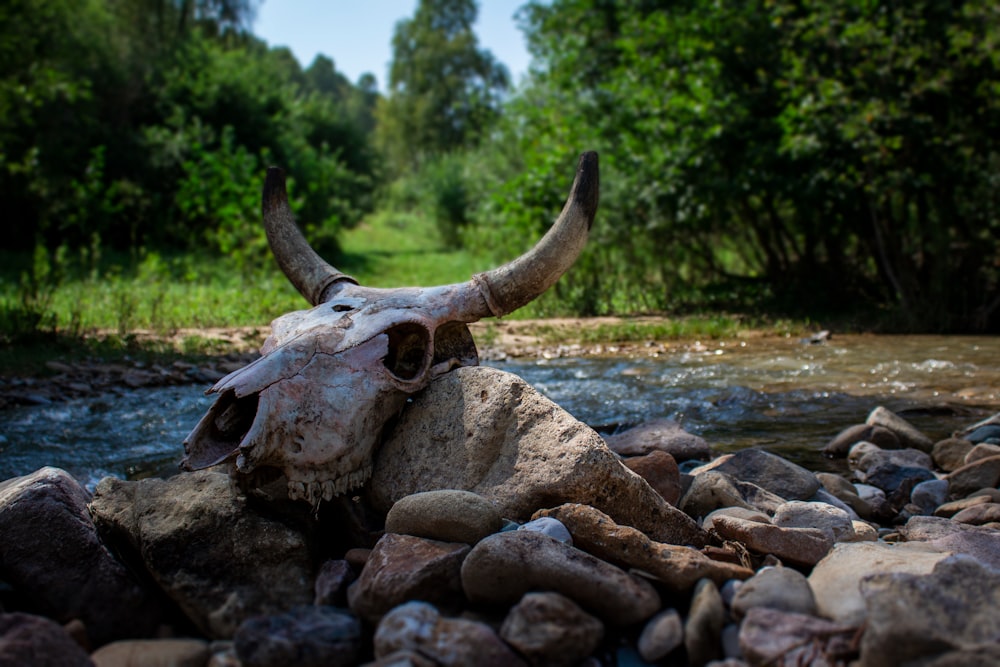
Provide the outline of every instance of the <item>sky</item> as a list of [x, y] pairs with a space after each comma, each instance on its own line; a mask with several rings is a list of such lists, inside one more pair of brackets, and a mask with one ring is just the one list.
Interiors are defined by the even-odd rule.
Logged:
[[[335, 68], [355, 83], [361, 74], [369, 72], [375, 75], [380, 90], [385, 91], [391, 57], [391, 40], [396, 23], [403, 18], [412, 18], [419, 0], [266, 0], [260, 5], [252, 32], [272, 46], [288, 46], [303, 67], [307, 67], [320, 52], [334, 60]], [[487, 49], [510, 70], [512, 83], [517, 84], [528, 71], [529, 59], [523, 35], [516, 26], [513, 15], [527, 0], [481, 0], [478, 18], [474, 27], [481, 47]]]

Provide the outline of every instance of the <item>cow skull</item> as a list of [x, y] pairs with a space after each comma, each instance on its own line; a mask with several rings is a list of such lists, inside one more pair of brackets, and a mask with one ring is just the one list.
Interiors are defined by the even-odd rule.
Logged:
[[193, 471], [229, 462], [233, 476], [250, 485], [268, 472], [284, 474], [289, 498], [309, 501], [313, 506], [363, 485], [371, 475], [373, 452], [385, 422], [402, 409], [408, 395], [421, 390], [436, 377], [456, 367], [479, 364], [476, 347], [466, 324], [490, 316], [501, 317], [543, 294], [573, 263], [585, 244], [598, 204], [598, 154], [589, 151], [581, 156], [570, 195], [558, 219], [533, 249], [511, 262], [459, 284], [425, 288], [366, 288], [329, 265], [314, 252], [297, 228], [287, 201], [283, 170], [270, 168], [265, 182], [262, 207], [266, 232], [273, 254], [287, 277], [314, 307], [277, 318], [257, 360], [223, 378], [207, 392], [220, 395], [186, 439], [182, 469]]

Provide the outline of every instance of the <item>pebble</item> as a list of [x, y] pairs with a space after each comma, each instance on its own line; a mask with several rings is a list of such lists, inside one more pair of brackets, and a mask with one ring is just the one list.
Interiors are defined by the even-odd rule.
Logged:
[[[106, 644], [90, 655], [95, 667], [204, 667], [210, 658], [210, 647], [207, 641], [195, 639], [144, 639], [140, 640], [122, 640]], [[253, 667], [249, 664], [245, 667]]]
[[[975, 445], [966, 455], [964, 462], [968, 464], [982, 459], [1000, 455], [1000, 445], [981, 442]], [[1000, 432], [1000, 426], [995, 428]]]
[[722, 658], [721, 643], [721, 633], [726, 620], [725, 608], [721, 597], [714, 583], [707, 579], [699, 582], [695, 588], [687, 620], [684, 625], [684, 643], [691, 667], [701, 667], [713, 660]]
[[964, 509], [958, 512], [951, 517], [953, 521], [964, 524], [977, 525], [982, 525], [996, 522], [1000, 522], [1000, 504], [996, 503], [981, 503]]
[[510, 609], [499, 631], [500, 637], [514, 648], [533, 665], [550, 665], [554, 667], [572, 667], [596, 650], [604, 636], [604, 627], [602, 622], [584, 611], [570, 599], [558, 593], [550, 592], [534, 592], [525, 594], [519, 602]]
[[839, 458], [845, 457], [853, 445], [862, 441], [870, 442], [882, 448], [889, 449], [894, 449], [900, 446], [898, 438], [892, 431], [881, 426], [868, 424], [857, 424], [844, 429], [833, 438], [823, 449], [823, 454], [828, 457]]
[[0, 664], [7, 666], [49, 665], [63, 667], [90, 667], [94, 664], [85, 652], [60, 625], [49, 619], [26, 613], [16, 612], [12, 613], [0, 613]]
[[752, 483], [786, 500], [805, 500], [813, 496], [820, 487], [820, 483], [813, 473], [800, 466], [769, 452], [752, 448], [722, 456], [692, 472], [696, 475], [712, 470], [732, 475], [736, 479]]
[[834, 542], [831, 535], [826, 531], [812, 528], [784, 528], [769, 524], [765, 524], [729, 516], [720, 516], [714, 522], [715, 530], [725, 539], [737, 541], [745, 545], [749, 550], [762, 554], [772, 554], [783, 561], [797, 565], [810, 566], [820, 561], [829, 551]]
[[542, 516], [533, 519], [518, 527], [518, 530], [533, 531], [550, 537], [570, 546], [574, 545], [571, 533], [563, 523], [557, 519], [549, 516]]
[[969, 441], [959, 438], [948, 438], [935, 443], [931, 453], [935, 465], [941, 470], [945, 472], [950, 472], [960, 467], [966, 463], [965, 458], [971, 450], [973, 446]]
[[734, 596], [731, 607], [733, 615], [738, 619], [743, 618], [749, 610], [758, 607], [766, 607], [783, 611], [815, 615], [817, 610], [815, 597], [807, 579], [803, 574], [791, 568], [783, 567], [767, 567], [760, 570], [752, 577], [744, 582]]
[[874, 409], [866, 419], [866, 423], [875, 426], [882, 426], [895, 434], [903, 446], [909, 448], [915, 448], [929, 453], [933, 447], [933, 441], [900, 416], [883, 407], [879, 406]]
[[638, 652], [642, 659], [648, 662], [655, 662], [664, 658], [680, 646], [684, 640], [684, 632], [683, 621], [677, 610], [672, 608], [661, 611], [648, 621], [640, 634], [637, 645]]
[[849, 514], [842, 509], [821, 502], [791, 501], [778, 508], [772, 520], [774, 525], [789, 528], [814, 528], [829, 532], [834, 542], [851, 541], [855, 538], [852, 520]]
[[670, 504], [676, 506], [681, 495], [682, 487], [679, 468], [675, 459], [668, 453], [661, 451], [654, 451], [642, 456], [627, 457], [623, 461], [624, 465], [640, 476]]
[[502, 518], [493, 503], [477, 494], [462, 490], [435, 490], [408, 495], [395, 502], [386, 516], [385, 532], [405, 534], [448, 542], [461, 542], [472, 545], [488, 535], [499, 531], [502, 526]]
[[241, 624], [234, 637], [235, 652], [243, 667], [285, 667], [292, 665], [299, 667], [347, 667], [356, 663], [361, 651], [362, 628], [359, 619], [345, 610], [324, 606], [301, 606], [279, 615], [253, 617]]
[[911, 492], [910, 497], [911, 502], [919, 507], [922, 514], [932, 514], [937, 508], [948, 500], [949, 484], [947, 480], [943, 479], [934, 479], [922, 482], [916, 485]]
[[950, 473], [946, 477], [950, 485], [950, 491], [953, 496], [961, 497], [983, 488], [996, 488], [1000, 482], [1000, 456], [993, 456], [968, 463]]
[[750, 482], [739, 480], [728, 474], [714, 470], [708, 470], [694, 473], [691, 485], [679, 502], [680, 509], [694, 518], [703, 518], [716, 509], [738, 507], [759, 511], [771, 516], [786, 499]]
[[347, 587], [357, 578], [353, 567], [345, 560], [328, 560], [322, 564], [317, 574], [314, 585], [314, 604], [344, 607], [347, 605]]
[[750, 610], [740, 626], [739, 641], [742, 654], [750, 664], [786, 667], [805, 665], [832, 665], [825, 656], [836, 652], [833, 647], [847, 648], [856, 632], [856, 627], [842, 624], [813, 616], [764, 607], [757, 607]]

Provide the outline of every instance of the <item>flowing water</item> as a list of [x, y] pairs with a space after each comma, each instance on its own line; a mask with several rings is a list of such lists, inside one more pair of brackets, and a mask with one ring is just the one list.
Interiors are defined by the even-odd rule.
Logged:
[[[826, 462], [817, 451], [844, 427], [864, 421], [870, 410], [879, 404], [900, 413], [935, 439], [1000, 410], [1000, 337], [837, 336], [822, 344], [806, 344], [797, 340], [768, 338], [677, 345], [634, 357], [594, 356], [490, 362], [493, 366], [519, 375], [578, 418], [605, 434], [655, 418], [673, 418], [721, 451], [753, 446], [766, 448], [815, 469], [838, 469], [839, 462]], [[28, 473], [46, 464], [64, 468], [90, 487], [107, 475], [130, 478], [171, 474], [182, 454], [181, 442], [210, 404], [201, 385], [128, 391], [118, 395], [0, 411], [0, 479]]]

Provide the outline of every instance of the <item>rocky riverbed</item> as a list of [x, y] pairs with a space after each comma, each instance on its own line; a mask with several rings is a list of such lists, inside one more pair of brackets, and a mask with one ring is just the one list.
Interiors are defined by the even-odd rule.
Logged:
[[491, 368], [463, 368], [441, 377], [417, 397], [388, 432], [374, 462], [372, 478], [358, 494], [313, 508], [284, 500], [280, 484], [241, 490], [223, 469], [136, 481], [106, 478], [91, 495], [66, 473], [50, 467], [0, 484], [0, 664], [229, 666], [340, 665], [863, 665], [994, 665], [1000, 656], [1000, 415], [935, 440], [877, 404], [863, 424], [849, 424], [825, 446], [828, 456], [846, 458], [850, 474], [816, 473], [759, 448], [722, 454], [669, 420], [653, 422], [604, 439], [513, 375]]

